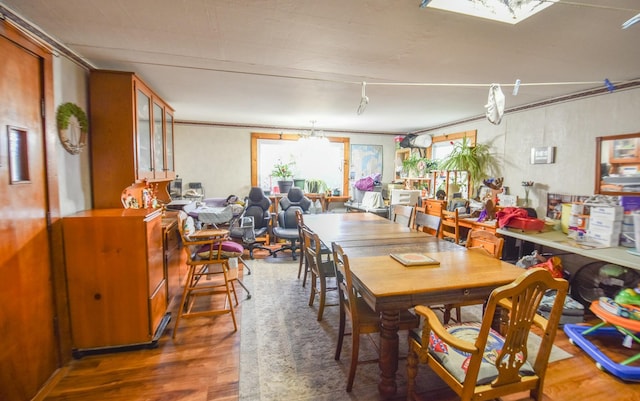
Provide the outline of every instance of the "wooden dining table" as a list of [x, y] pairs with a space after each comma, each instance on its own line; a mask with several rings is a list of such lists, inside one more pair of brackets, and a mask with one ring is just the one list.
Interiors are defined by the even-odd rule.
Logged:
[[[464, 247], [409, 228], [379, 216], [367, 213], [348, 213], [340, 214], [309, 215], [304, 217], [305, 223], [329, 248], [334, 241], [342, 246], [349, 259], [353, 282], [366, 303], [381, 315], [380, 350], [379, 364], [380, 376], [378, 387], [380, 395], [386, 398], [393, 397], [397, 391], [396, 374], [398, 367], [399, 344], [398, 329], [399, 312], [421, 304], [436, 305], [486, 299], [495, 288], [510, 283], [523, 273], [522, 269], [494, 258], [484, 252], [468, 250]], [[425, 254], [438, 261], [437, 265], [407, 267], [389, 256], [390, 253], [400, 253], [416, 252]]]

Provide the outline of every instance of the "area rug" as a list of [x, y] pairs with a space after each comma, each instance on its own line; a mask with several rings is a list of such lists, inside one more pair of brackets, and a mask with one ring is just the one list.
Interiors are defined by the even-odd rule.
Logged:
[[[244, 277], [243, 281], [251, 290], [253, 295], [250, 301], [243, 303], [240, 323], [241, 345], [239, 391], [241, 401], [301, 400], [378, 400], [377, 386], [379, 371], [376, 363], [362, 364], [358, 366], [352, 393], [345, 392], [351, 349], [350, 337], [345, 338], [341, 361], [334, 360], [339, 318], [337, 306], [325, 306], [323, 321], [317, 322], [317, 299], [312, 307], [308, 306], [309, 286], [302, 288], [302, 280], [297, 278], [298, 263], [286, 257], [268, 258], [250, 261], [252, 274]], [[418, 392], [433, 391], [447, 386], [426, 367], [421, 366], [417, 380]], [[375, 345], [378, 339], [374, 335], [369, 342], [364, 335], [360, 342], [360, 360], [371, 360], [377, 357]], [[400, 400], [406, 388], [406, 360], [399, 361], [397, 381]], [[465, 321], [475, 320], [479, 308], [465, 307], [462, 315]], [[551, 362], [572, 356], [554, 346]], [[406, 357], [407, 347], [406, 332], [400, 332], [400, 355]], [[337, 293], [329, 293], [327, 304], [336, 304]], [[530, 344], [534, 348], [539, 342], [539, 337], [532, 334]]]

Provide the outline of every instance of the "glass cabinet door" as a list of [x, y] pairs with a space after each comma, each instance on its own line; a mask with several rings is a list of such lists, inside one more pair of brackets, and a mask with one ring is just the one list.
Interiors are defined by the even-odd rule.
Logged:
[[166, 162], [167, 178], [174, 178], [174, 157], [173, 134], [173, 117], [168, 111], [165, 115], [165, 138]]
[[153, 178], [152, 162], [151, 123], [151, 98], [140, 89], [136, 89], [136, 108], [137, 124], [136, 128], [137, 146], [137, 169], [138, 179]]
[[153, 157], [154, 162], [153, 166], [155, 178], [165, 178], [164, 148], [164, 136], [163, 123], [164, 111], [161, 106], [154, 102], [153, 105], [153, 125], [154, 159]]

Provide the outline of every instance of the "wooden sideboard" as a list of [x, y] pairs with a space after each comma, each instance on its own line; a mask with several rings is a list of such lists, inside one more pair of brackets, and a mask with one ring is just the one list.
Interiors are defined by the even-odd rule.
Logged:
[[164, 266], [163, 235], [161, 209], [95, 209], [79, 212], [63, 219], [63, 229], [73, 350], [76, 357], [88, 352], [131, 346], [154, 346], [169, 320], [167, 312], [167, 280]]

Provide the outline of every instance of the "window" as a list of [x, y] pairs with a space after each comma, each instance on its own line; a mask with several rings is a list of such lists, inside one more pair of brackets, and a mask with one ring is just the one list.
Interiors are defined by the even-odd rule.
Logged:
[[272, 134], [252, 133], [252, 186], [259, 186], [266, 191], [271, 191], [277, 184], [277, 178], [270, 176], [274, 165], [277, 161], [286, 162], [293, 162], [292, 167], [294, 174], [294, 179], [319, 179], [324, 181], [330, 189], [339, 189], [343, 194], [348, 192], [347, 166], [349, 165], [349, 138], [329, 137], [329, 143], [313, 143], [309, 140], [300, 142], [298, 134]]

